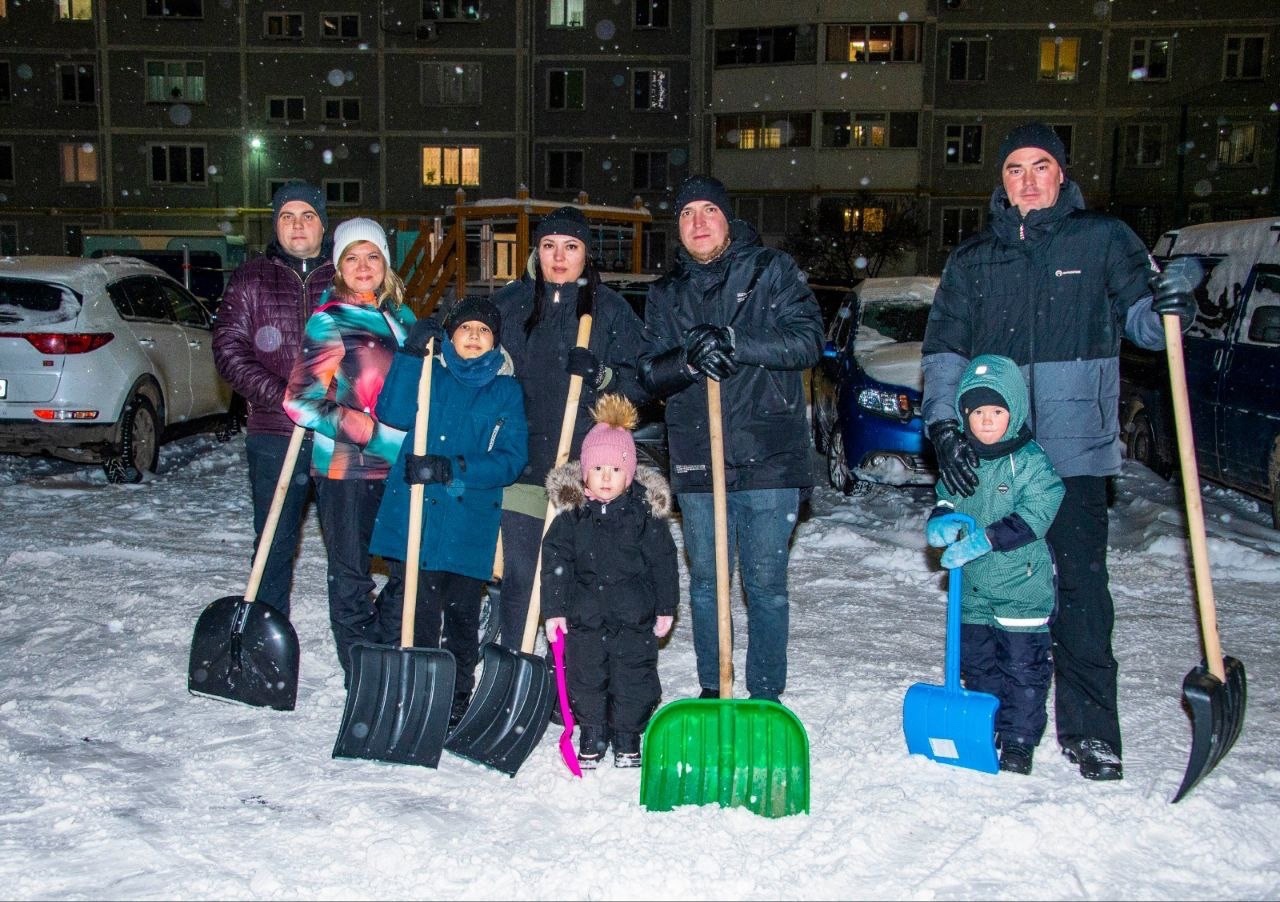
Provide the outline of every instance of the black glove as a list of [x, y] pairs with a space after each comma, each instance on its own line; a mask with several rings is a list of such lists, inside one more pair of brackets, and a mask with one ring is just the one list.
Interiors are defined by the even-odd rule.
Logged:
[[956, 420], [948, 419], [931, 423], [927, 429], [928, 436], [935, 448], [940, 474], [947, 489], [953, 493], [966, 497], [973, 495], [978, 485], [976, 470], [980, 460]]
[[732, 332], [726, 327], [709, 324], [700, 324], [690, 329], [686, 335], [685, 345], [686, 359], [689, 366], [718, 381], [737, 372], [738, 366], [733, 358], [734, 348]]
[[435, 350], [439, 351], [441, 345], [446, 338], [443, 327], [435, 317], [429, 317], [414, 322], [411, 326], [403, 347], [405, 352], [418, 357], [424, 357], [429, 339], [435, 339]]
[[419, 456], [411, 453], [406, 455], [404, 476], [405, 482], [411, 484], [449, 483], [452, 479], [452, 464], [450, 458], [440, 455], [430, 454]]
[[1184, 332], [1194, 321], [1197, 309], [1194, 292], [1202, 272], [1199, 267], [1186, 265], [1180, 259], [1170, 262], [1163, 271], [1152, 276], [1148, 283], [1153, 295], [1152, 310], [1162, 315], [1179, 315]]
[[566, 371], [571, 375], [581, 376], [585, 383], [594, 386], [600, 373], [600, 363], [596, 355], [586, 348], [580, 347], [573, 347], [568, 351]]

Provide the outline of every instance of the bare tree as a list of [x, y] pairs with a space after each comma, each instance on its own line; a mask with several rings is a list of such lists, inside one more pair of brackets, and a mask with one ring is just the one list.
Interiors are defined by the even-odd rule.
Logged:
[[783, 247], [809, 275], [811, 280], [849, 284], [878, 275], [882, 269], [908, 253], [924, 246], [928, 236], [920, 203], [915, 199], [899, 204], [886, 203], [865, 193], [859, 193], [849, 205], [863, 209], [877, 207], [885, 211], [880, 229], [865, 229], [866, 221], [860, 221], [857, 228], [846, 230], [839, 228], [822, 229], [817, 211], [810, 210], [795, 229], [784, 238]]

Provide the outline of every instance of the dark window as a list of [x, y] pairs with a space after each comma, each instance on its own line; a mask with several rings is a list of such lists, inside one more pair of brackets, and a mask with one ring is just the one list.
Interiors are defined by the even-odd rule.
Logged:
[[8, 61], [0, 61], [0, 102], [6, 103], [12, 101], [10, 68]]
[[635, 24], [637, 28], [670, 28], [670, 0], [635, 0]]
[[581, 189], [583, 182], [584, 152], [577, 150], [553, 150], [547, 152], [547, 177], [546, 182], [548, 190], [570, 190]]
[[155, 183], [203, 185], [206, 181], [205, 162], [205, 150], [204, 145], [158, 144], [150, 146], [151, 164], [151, 181]]
[[175, 315], [177, 321], [184, 325], [207, 329], [211, 328], [211, 322], [207, 312], [203, 306], [196, 298], [177, 285], [164, 280], [159, 280], [159, 285]]
[[430, 21], [479, 21], [481, 17], [481, 5], [479, 0], [422, 0], [422, 19]]
[[954, 38], [949, 41], [948, 76], [949, 81], [981, 82], [986, 80], [989, 40], [985, 38]]
[[554, 110], [581, 110], [585, 108], [585, 70], [549, 70], [548, 75], [548, 108]]
[[127, 300], [127, 310], [121, 309], [121, 315], [133, 319], [165, 321], [172, 321], [174, 316], [168, 302], [156, 279], [152, 277], [139, 277], [123, 281], [120, 285]]
[[1072, 125], [1054, 124], [1050, 126], [1062, 141], [1066, 152], [1066, 161], [1069, 166], [1073, 161], [1073, 143], [1074, 129]]
[[1163, 162], [1164, 138], [1164, 127], [1160, 124], [1138, 124], [1125, 127], [1125, 164], [1131, 167], [1159, 167]]
[[1224, 80], [1232, 80], [1261, 79], [1265, 73], [1266, 36], [1262, 35], [1238, 35], [1225, 38], [1224, 63]]
[[339, 206], [346, 205], [358, 205], [361, 201], [361, 182], [357, 179], [325, 179], [324, 184], [327, 204]]
[[0, 144], [0, 182], [13, 182], [15, 178], [14, 155], [12, 144]]
[[633, 156], [633, 172], [632, 187], [636, 190], [661, 190], [667, 188], [669, 179], [668, 153], [664, 151], [634, 151]]
[[669, 69], [638, 69], [633, 72], [633, 109], [640, 110], [665, 111], [670, 107], [669, 88]]
[[303, 14], [299, 13], [267, 13], [265, 16], [264, 37], [279, 39], [301, 39], [304, 34]]
[[203, 18], [203, 0], [145, 0], [145, 15], [152, 17], [181, 18]]
[[340, 98], [324, 98], [323, 103], [323, 116], [326, 121], [358, 122], [360, 118], [360, 99], [353, 97], [342, 97]]
[[942, 228], [941, 243], [942, 247], [953, 247], [959, 244], [980, 230], [982, 217], [980, 207], [945, 207], [942, 211]]
[[278, 121], [303, 121], [305, 117], [305, 103], [303, 97], [297, 96], [293, 97], [270, 97], [267, 101], [267, 116], [269, 120]]
[[1130, 51], [1130, 65], [1129, 78], [1133, 81], [1164, 81], [1170, 77], [1170, 64], [1171, 40], [1165, 36], [1160, 38], [1136, 38], [1131, 40]]
[[358, 13], [322, 13], [320, 20], [321, 38], [326, 39], [354, 39], [360, 37], [360, 19]]
[[718, 30], [715, 34], [716, 47], [715, 65], [720, 66], [764, 64], [798, 62], [813, 62], [816, 55], [815, 29], [810, 26], [789, 26], [787, 27], [730, 29]]
[[0, 254], [7, 255], [14, 255], [18, 254], [17, 227], [16, 223], [8, 222], [0, 223]]
[[59, 99], [62, 104], [93, 104], [95, 100], [95, 66], [90, 63], [59, 63], [58, 67]]
[[949, 125], [945, 127], [944, 166], [973, 166], [980, 165], [982, 161], [982, 147], [983, 127], [979, 125]]

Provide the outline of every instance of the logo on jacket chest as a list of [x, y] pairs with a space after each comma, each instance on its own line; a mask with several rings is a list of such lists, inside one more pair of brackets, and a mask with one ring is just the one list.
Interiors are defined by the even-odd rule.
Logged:
[[1002, 495], [1007, 494], [1010, 490], [1010, 485], [1004, 482], [1002, 482], [997, 485], [996, 490], [997, 493]]

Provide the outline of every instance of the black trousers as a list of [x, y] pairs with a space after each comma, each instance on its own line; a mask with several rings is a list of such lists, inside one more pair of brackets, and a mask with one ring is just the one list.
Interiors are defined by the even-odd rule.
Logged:
[[[309, 474], [312, 441], [309, 434], [301, 446], [286, 495], [255, 600], [269, 604], [289, 616], [294, 563], [297, 555], [301, 528], [313, 482]], [[254, 508], [255, 553], [274, 498], [276, 488], [290, 441], [288, 437], [269, 434], [251, 434], [246, 437], [246, 451], [249, 478]]]
[[661, 690], [657, 667], [658, 647], [651, 625], [642, 627], [604, 627], [593, 630], [571, 624], [565, 643], [566, 681], [575, 717], [584, 726], [611, 727], [614, 733], [642, 733], [660, 700]]
[[1003, 742], [1036, 747], [1043, 735], [1047, 721], [1046, 703], [1053, 671], [1050, 655], [1051, 638], [1047, 632], [1013, 632], [990, 626], [963, 624], [961, 630], [961, 677], [966, 689], [995, 695], [1000, 701], [995, 727]]
[[1051, 627], [1054, 666], [1056, 730], [1060, 744], [1083, 738], [1103, 738], [1120, 753], [1121, 743], [1117, 704], [1118, 666], [1112, 650], [1114, 611], [1106, 560], [1108, 533], [1106, 477], [1082, 476], [1063, 478], [1066, 491], [1054, 522], [1047, 535], [1058, 569], [1058, 613]]
[[[328, 558], [328, 590], [331, 626], [339, 659], [349, 683], [350, 673], [350, 648], [357, 641], [381, 642], [376, 603], [372, 593], [376, 585], [371, 574], [371, 556], [368, 550], [373, 527], [383, 493], [384, 479], [361, 479], [339, 480], [316, 478], [317, 507]], [[396, 590], [390, 579], [384, 593], [389, 595]]]
[[[421, 648], [444, 648], [454, 656], [457, 666], [454, 696], [470, 696], [475, 684], [475, 671], [479, 661], [479, 622], [482, 599], [487, 581], [445, 571], [420, 570], [415, 605], [413, 646]], [[387, 560], [389, 575], [388, 586], [395, 585], [392, 591], [385, 590], [379, 601], [380, 630], [387, 644], [399, 645], [403, 620], [403, 580], [405, 569], [403, 562]]]
[[[501, 536], [503, 555], [503, 573], [500, 595], [500, 632], [498, 640], [502, 647], [515, 651], [520, 650], [528, 612], [533, 582], [539, 566], [543, 521], [538, 518], [504, 509], [501, 520]], [[543, 619], [539, 616], [539, 627]]]

